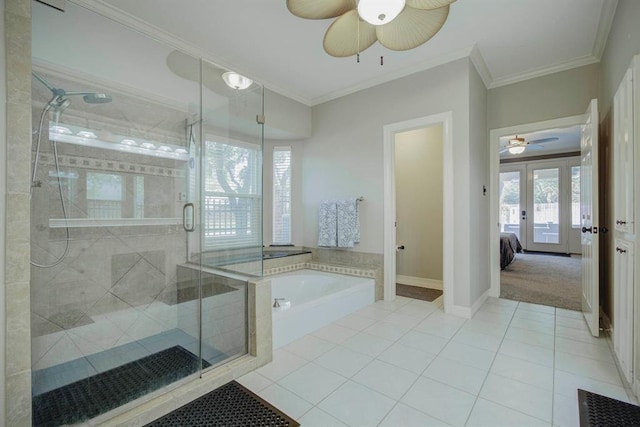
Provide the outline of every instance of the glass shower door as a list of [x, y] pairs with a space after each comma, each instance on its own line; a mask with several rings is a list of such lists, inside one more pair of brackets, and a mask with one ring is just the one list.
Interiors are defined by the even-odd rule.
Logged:
[[202, 361], [213, 365], [247, 353], [248, 349], [248, 296], [246, 276], [262, 276], [262, 125], [256, 119], [262, 116], [263, 94], [261, 85], [204, 61], [202, 65], [202, 175], [201, 214], [202, 220], [201, 252], [202, 274]]
[[[64, 14], [33, 2], [33, 62], [32, 97], [34, 133], [33, 144], [31, 214], [31, 340], [33, 412], [34, 425], [57, 425], [81, 423], [147, 395], [162, 392], [200, 374], [200, 262], [186, 257], [190, 247], [200, 253], [200, 181], [198, 136], [200, 131], [200, 60], [188, 57], [199, 65], [190, 71], [186, 60], [170, 63], [173, 49], [70, 2]], [[191, 72], [190, 80], [173, 70]]]

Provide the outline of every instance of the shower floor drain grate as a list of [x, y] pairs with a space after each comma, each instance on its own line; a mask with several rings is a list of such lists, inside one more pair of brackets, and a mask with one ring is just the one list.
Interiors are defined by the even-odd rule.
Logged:
[[211, 392], [147, 425], [145, 427], [173, 427], [196, 426], [217, 426], [234, 427], [257, 426], [281, 426], [298, 427], [300, 424], [235, 381], [231, 382]]
[[640, 406], [638, 406], [604, 396], [583, 390], [578, 389], [578, 394], [580, 421], [580, 427], [608, 427], [631, 426], [640, 426]]
[[[198, 357], [180, 346], [175, 346], [154, 354], [109, 370], [104, 372], [33, 397], [33, 426], [57, 426], [81, 422], [118, 407], [130, 401], [161, 388], [193, 373], [198, 370]], [[203, 359], [203, 369], [211, 365]]]

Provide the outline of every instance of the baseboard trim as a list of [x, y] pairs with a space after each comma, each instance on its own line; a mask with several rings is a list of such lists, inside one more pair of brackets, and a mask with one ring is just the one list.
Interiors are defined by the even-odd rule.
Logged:
[[431, 289], [443, 290], [443, 281], [425, 278], [416, 277], [403, 275], [396, 275], [396, 283], [413, 286]]
[[475, 314], [485, 302], [489, 296], [490, 290], [487, 290], [481, 295], [471, 307], [460, 306], [454, 304], [451, 310], [451, 314], [468, 319], [472, 318]]

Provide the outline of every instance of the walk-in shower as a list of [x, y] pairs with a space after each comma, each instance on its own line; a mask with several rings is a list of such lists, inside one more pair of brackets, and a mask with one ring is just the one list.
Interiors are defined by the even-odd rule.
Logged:
[[[58, 425], [80, 423], [96, 417], [106, 417], [133, 400], [150, 398], [248, 353], [248, 276], [261, 273], [262, 227], [262, 126], [255, 117], [263, 114], [263, 87], [255, 83], [245, 90], [230, 89], [221, 79], [225, 70], [188, 55], [181, 56], [188, 78], [179, 76], [167, 66], [167, 59], [175, 50], [70, 2], [64, 14], [36, 2], [33, 6], [32, 30], [33, 36], [32, 120], [34, 124], [31, 165], [31, 324], [33, 425]], [[215, 258], [215, 269], [202, 263]]]

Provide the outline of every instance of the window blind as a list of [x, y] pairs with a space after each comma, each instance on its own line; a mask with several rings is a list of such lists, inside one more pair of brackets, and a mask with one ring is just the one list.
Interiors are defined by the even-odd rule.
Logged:
[[272, 244], [291, 244], [291, 146], [281, 146], [279, 147], [274, 147], [273, 156], [273, 229]]
[[207, 141], [205, 157], [204, 184], [204, 231], [205, 247], [209, 249], [220, 249], [234, 247], [261, 246], [261, 209], [260, 154], [259, 147], [246, 144], [238, 144]]

